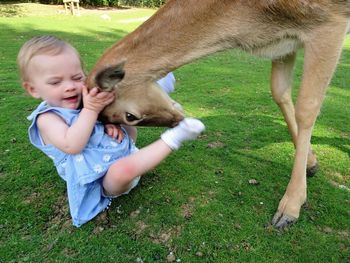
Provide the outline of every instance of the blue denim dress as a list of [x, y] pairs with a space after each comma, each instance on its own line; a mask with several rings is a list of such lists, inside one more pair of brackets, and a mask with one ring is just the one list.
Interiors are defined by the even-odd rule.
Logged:
[[[49, 106], [45, 101], [36, 108], [28, 118], [32, 122], [28, 130], [31, 143], [37, 148], [45, 153], [53, 162], [61, 178], [66, 182], [69, 206], [73, 224], [78, 227], [90, 220], [109, 206], [111, 202], [111, 198], [103, 195], [102, 178], [106, 173], [111, 164], [121, 158], [131, 154], [137, 150], [132, 140], [124, 130], [124, 140], [120, 144], [105, 133], [103, 124], [98, 121], [95, 126], [89, 141], [85, 148], [78, 154], [68, 154], [49, 144], [45, 145], [40, 135], [37, 125], [37, 118], [39, 114], [50, 111], [58, 115], [70, 126], [77, 120], [80, 110], [74, 110]], [[129, 190], [137, 185], [138, 179], [132, 186]]]

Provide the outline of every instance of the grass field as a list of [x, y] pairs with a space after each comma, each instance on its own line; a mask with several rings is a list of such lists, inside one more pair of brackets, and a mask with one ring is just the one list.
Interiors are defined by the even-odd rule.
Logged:
[[[62, 7], [27, 4], [15, 5], [0, 5], [0, 129], [0, 262], [165, 262], [173, 260], [179, 262], [350, 262], [349, 240], [350, 228], [350, 134], [349, 125], [350, 107], [346, 106], [350, 100], [350, 38], [346, 40], [342, 57], [329, 89], [311, 140], [321, 168], [314, 178], [308, 179], [308, 200], [297, 223], [282, 233], [270, 227], [270, 221], [286, 188], [292, 168], [294, 150], [285, 124], [277, 106], [273, 103], [269, 89], [270, 62], [235, 51], [227, 51], [205, 58], [176, 70], [177, 85], [172, 97], [183, 105], [187, 115], [199, 117], [208, 126], [205, 134], [197, 141], [188, 143], [154, 170], [143, 177], [140, 185], [128, 195], [114, 201], [109, 213], [101, 216], [78, 229], [72, 226], [68, 211], [64, 182], [57, 175], [50, 160], [30, 145], [27, 134], [28, 122], [26, 118], [39, 102], [24, 93], [19, 84], [16, 66], [16, 56], [21, 45], [32, 36], [46, 34], [56, 35], [72, 43], [81, 53], [87, 69], [91, 68], [104, 50], [136, 27], [155, 11], [144, 9], [102, 10], [83, 10], [80, 17], [64, 16]], [[140, 128], [138, 146], [142, 147], [157, 139], [164, 128]], [[295, 73], [296, 78], [294, 95], [296, 95], [301, 74], [302, 58], [300, 53]], [[260, 184], [249, 184], [249, 179], [256, 179]], [[107, 14], [111, 19], [102, 19], [101, 14]]]

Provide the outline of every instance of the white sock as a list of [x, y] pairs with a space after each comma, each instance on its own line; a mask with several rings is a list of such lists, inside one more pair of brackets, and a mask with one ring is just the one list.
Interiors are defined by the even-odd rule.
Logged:
[[161, 138], [172, 150], [176, 150], [179, 149], [183, 142], [187, 140], [192, 140], [197, 138], [197, 136], [205, 130], [205, 126], [204, 125], [200, 120], [192, 118], [186, 118], [180, 122], [177, 126], [164, 132], [161, 136]]
[[166, 76], [161, 79], [157, 81], [158, 84], [162, 89], [164, 91], [168, 94], [172, 93], [175, 89], [175, 84], [176, 80], [173, 73], [171, 72], [166, 75]]

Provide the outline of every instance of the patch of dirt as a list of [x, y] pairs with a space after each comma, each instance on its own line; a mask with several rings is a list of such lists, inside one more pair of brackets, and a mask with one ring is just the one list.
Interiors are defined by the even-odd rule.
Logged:
[[211, 149], [224, 148], [225, 146], [225, 144], [219, 141], [215, 141], [217, 142], [212, 142], [208, 143], [207, 147]]
[[95, 224], [96, 225], [92, 232], [94, 234], [98, 234], [102, 232], [106, 229], [113, 227], [113, 226], [111, 223], [109, 215], [109, 210], [105, 210], [99, 214], [92, 220]]
[[225, 144], [219, 141], [214, 141], [216, 142], [211, 142], [207, 144], [207, 147], [213, 149], [220, 148], [224, 148], [225, 146]]
[[181, 206], [182, 216], [186, 219], [190, 219], [192, 217], [194, 208], [194, 203], [195, 199], [194, 197], [190, 197], [188, 202], [184, 204]]
[[201, 193], [200, 204], [201, 207], [203, 207], [207, 205], [213, 200], [215, 199], [216, 193], [213, 191], [209, 191], [207, 192]]
[[35, 192], [33, 193], [26, 198], [23, 202], [23, 203], [27, 204], [31, 204], [35, 203], [34, 204], [38, 202], [38, 200], [40, 197], [40, 193], [37, 193]]
[[67, 198], [65, 195], [61, 195], [56, 202], [53, 207], [53, 212], [52, 216], [46, 224], [46, 229], [48, 230], [57, 228], [57, 227], [61, 229], [68, 229], [72, 228], [72, 224], [69, 211]]
[[141, 209], [138, 209], [130, 213], [130, 218], [134, 218], [138, 217], [141, 211], [139, 210]]
[[136, 225], [134, 231], [134, 235], [137, 237], [141, 235], [144, 231], [147, 227], [148, 229], [148, 225], [144, 223], [144, 222], [140, 220], [141, 221], [136, 222]]
[[193, 213], [193, 206], [190, 204], [185, 204], [181, 206], [182, 212], [182, 216], [186, 219], [190, 219], [192, 217]]
[[343, 231], [339, 231], [338, 234], [341, 238], [345, 240], [349, 240], [349, 236], [350, 236], [348, 231], [346, 230], [341, 230]]
[[169, 248], [171, 247], [172, 241], [174, 237], [179, 237], [182, 231], [182, 226], [176, 226], [175, 228], [165, 229], [161, 230], [160, 232], [156, 234], [152, 233], [149, 235], [152, 240], [152, 242], [157, 244], [161, 244]]

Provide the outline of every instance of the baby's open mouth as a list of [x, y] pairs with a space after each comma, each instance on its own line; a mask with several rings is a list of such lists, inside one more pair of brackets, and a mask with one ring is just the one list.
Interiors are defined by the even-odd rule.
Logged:
[[78, 95], [74, 95], [76, 96], [73, 96], [69, 97], [63, 99], [70, 102], [76, 102], [78, 99]]

